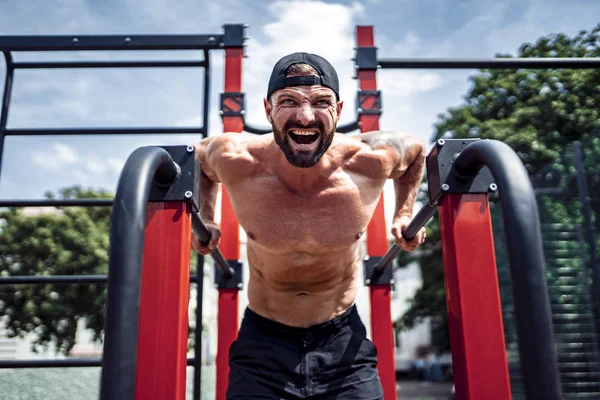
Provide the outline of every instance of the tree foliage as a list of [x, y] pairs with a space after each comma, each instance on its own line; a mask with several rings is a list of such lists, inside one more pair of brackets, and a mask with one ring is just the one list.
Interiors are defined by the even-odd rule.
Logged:
[[[20, 275], [106, 275], [108, 267], [110, 207], [65, 207], [61, 208], [14, 208], [0, 212], [0, 272], [1, 276]], [[78, 320], [84, 318], [85, 327], [92, 330], [97, 341], [101, 338], [104, 320], [105, 284], [77, 284], [71, 285], [50, 284], [46, 285], [0, 285], [0, 315], [6, 315], [9, 335], [21, 337], [34, 332], [33, 350], [37, 351], [51, 344], [55, 346], [56, 352], [66, 353], [75, 345]], [[90, 198], [111, 198], [111, 193], [72, 187], [59, 191], [59, 197], [65, 199]], [[47, 198], [57, 197], [49, 192]]]
[[[471, 138], [494, 139], [507, 143], [517, 153], [529, 172], [535, 185], [563, 188], [565, 195], [560, 199], [549, 197], [540, 198], [540, 214], [552, 222], [581, 223], [580, 206], [576, 203], [577, 193], [571, 150], [572, 142], [582, 142], [593, 211], [596, 216], [600, 215], [600, 141], [600, 69], [511, 69], [493, 70], [482, 70], [470, 78], [471, 84], [462, 104], [440, 115], [433, 138]], [[428, 239], [419, 258], [423, 277], [423, 287], [416, 292], [409, 310], [398, 322], [400, 327], [410, 327], [427, 316], [435, 320], [434, 341], [440, 349], [448, 349], [445, 295], [438, 224], [436, 219], [428, 226]], [[522, 44], [516, 57], [600, 57], [600, 24], [590, 31], [582, 31], [573, 37], [562, 34], [554, 34], [542, 37], [534, 43]], [[401, 266], [411, 261], [414, 256], [404, 255], [399, 260]], [[600, 218], [595, 218], [596, 229], [600, 231]], [[511, 55], [497, 55], [505, 58]]]

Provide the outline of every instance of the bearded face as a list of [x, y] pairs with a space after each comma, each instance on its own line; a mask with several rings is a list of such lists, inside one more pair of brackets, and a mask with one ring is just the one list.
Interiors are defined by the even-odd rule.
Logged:
[[334, 93], [330, 89], [318, 86], [300, 86], [282, 90], [273, 101], [272, 109], [266, 110], [273, 127], [274, 138], [289, 162], [297, 168], [308, 168], [317, 164], [332, 143], [338, 118], [338, 109], [342, 106], [336, 104]]
[[335, 129], [326, 129], [321, 121], [315, 120], [306, 125], [295, 119], [292, 119], [285, 122], [282, 129], [278, 129], [274, 126], [274, 134], [275, 140], [290, 163], [296, 167], [301, 168], [308, 168], [313, 166], [318, 163], [329, 147], [333, 140]]

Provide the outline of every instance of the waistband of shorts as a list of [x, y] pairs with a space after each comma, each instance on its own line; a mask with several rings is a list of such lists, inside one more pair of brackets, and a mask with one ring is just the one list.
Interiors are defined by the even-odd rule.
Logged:
[[350, 324], [355, 321], [360, 321], [356, 305], [354, 304], [343, 313], [332, 319], [306, 328], [289, 326], [267, 318], [258, 314], [247, 307], [245, 311], [244, 318], [242, 324], [247, 324], [251, 326], [262, 330], [275, 331], [291, 335], [305, 335], [307, 334], [325, 331], [336, 330]]

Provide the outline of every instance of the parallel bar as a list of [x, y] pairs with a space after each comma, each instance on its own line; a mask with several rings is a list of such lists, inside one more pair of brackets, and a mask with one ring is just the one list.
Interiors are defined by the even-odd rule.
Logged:
[[6, 70], [5, 83], [3, 97], [0, 112], [0, 172], [2, 168], [2, 164], [4, 145], [4, 141], [6, 134], [6, 129], [7, 125], [11, 94], [12, 94], [12, 86], [14, 75], [13, 62], [11, 52], [4, 51], [3, 53], [5, 58]]
[[[102, 284], [106, 283], [108, 279], [106, 275], [52, 275], [50, 276], [0, 276], [0, 285], [11, 285], [26, 284], [35, 285], [58, 284]], [[193, 274], [190, 278], [190, 282], [197, 282], [197, 276]]]
[[[402, 233], [404, 238], [410, 242], [418, 232], [430, 219], [437, 211], [437, 206], [428, 203], [422, 207]], [[397, 257], [401, 250], [401, 248], [395, 244], [393, 244], [379, 262], [374, 266], [375, 271], [381, 272]]]
[[[81, 367], [98, 367], [102, 366], [102, 358], [66, 358], [64, 359], [45, 359], [23, 360], [0, 360], [0, 369], [16, 369], [39, 368], [58, 368]], [[189, 366], [193, 366], [196, 360], [195, 358], [187, 358], [186, 364]]]
[[5, 129], [5, 135], [20, 136], [73, 135], [133, 135], [166, 134], [202, 134], [204, 131], [203, 127], [163, 127], [159, 128], [143, 127], [117, 127], [113, 128], [55, 128], [41, 129], [19, 128]]
[[206, 65], [204, 69], [204, 86], [203, 109], [203, 127], [202, 135], [204, 138], [208, 136], [209, 128], [209, 111], [211, 82], [210, 69], [210, 53], [207, 49], [204, 52], [204, 58]]
[[[528, 174], [517, 154], [505, 143], [494, 140], [481, 140], [468, 145], [454, 162], [454, 169], [457, 174], [464, 177], [474, 176], [483, 166], [487, 166], [494, 177], [499, 189], [502, 209], [513, 291], [522, 377], [527, 400], [555, 400], [562, 399], [556, 351], [554, 343], [552, 321], [538, 209], [534, 191]], [[468, 244], [473, 248], [481, 245], [473, 246], [475, 239]]]
[[[229, 376], [229, 348], [237, 337], [239, 316], [239, 289], [223, 289], [218, 289], [218, 311], [217, 328], [218, 336], [216, 360], [216, 400], [225, 400]], [[222, 235], [220, 241], [221, 249], [226, 259], [236, 261], [240, 259], [239, 224], [228, 193], [225, 187], [222, 187], [221, 214], [221, 227]], [[244, 56], [243, 47], [227, 49], [225, 53], [225, 65], [224, 92], [234, 92], [238, 93], [242, 91], [242, 67]], [[222, 116], [223, 132], [242, 132], [244, 125], [242, 116]]]
[[145, 235], [146, 218], [149, 195], [155, 176], [159, 175], [165, 178], [170, 176], [173, 181], [178, 176], [178, 168], [167, 151], [157, 147], [143, 147], [135, 150], [128, 159], [121, 173], [113, 206], [110, 231], [111, 247], [109, 262], [108, 285], [106, 307], [105, 337], [103, 351], [104, 356], [101, 380], [100, 400], [119, 399], [134, 399], [136, 368], [140, 294], [141, 286], [143, 250]]
[[196, 276], [200, 279], [197, 280], [196, 301], [196, 308], [195, 312], [196, 324], [194, 335], [194, 369], [193, 400], [200, 400], [202, 387], [201, 383], [202, 361], [202, 337], [203, 315], [203, 295], [204, 275], [203, 271], [204, 267], [204, 256], [198, 253], [197, 258]]
[[93, 35], [52, 35], [36, 36], [32, 35], [10, 36], [0, 36], [0, 51], [94, 51], [103, 50], [107, 51], [114, 50], [185, 50], [220, 49], [223, 42], [223, 34], [216, 35]]
[[137, 366], [135, 396], [139, 400], [158, 400], [162, 399], [185, 400], [186, 390], [186, 361], [188, 330], [188, 311], [189, 293], [191, 221], [188, 205], [183, 201], [177, 202], [153, 202], [148, 205], [144, 248], [138, 334]]
[[516, 68], [539, 69], [562, 68], [579, 69], [600, 68], [600, 58], [506, 58], [484, 59], [429, 59], [407, 58], [405, 59], [379, 59], [378, 64], [381, 68], [398, 69], [424, 69], [428, 68], [435, 69], [505, 69]]
[[57, 199], [59, 200], [50, 199], [41, 200], [35, 199], [16, 199], [14, 200], [0, 200], [0, 207], [59, 207], [82, 206], [86, 207], [91, 206], [112, 206], [114, 200], [110, 199]]
[[17, 62], [13, 64], [15, 69], [64, 69], [87, 68], [159, 68], [200, 67], [204, 67], [208, 64], [204, 61], [160, 61], [155, 61], [72, 61], [50, 62]]
[[[371, 330], [372, 339], [378, 351], [378, 362], [377, 366], [383, 390], [384, 398], [392, 400], [397, 398], [393, 330], [391, 307], [391, 299], [392, 289], [391, 285], [369, 285], [370, 298]], [[388, 247], [387, 232], [384, 210], [384, 198], [382, 193], [367, 229], [367, 252], [369, 256], [383, 256]], [[377, 90], [377, 76], [375, 71], [358, 69], [357, 74], [360, 90]], [[374, 32], [372, 26], [357, 26], [356, 31], [356, 46], [374, 47]], [[379, 129], [379, 114], [359, 113], [359, 125], [361, 133]]]
[[457, 399], [466, 400], [492, 399], [499, 400], [511, 400], [511, 394], [502, 318], [502, 313], [495, 259], [493, 235], [487, 194], [450, 194], [443, 197], [439, 204], [440, 230], [443, 249], [443, 259], [453, 372]]

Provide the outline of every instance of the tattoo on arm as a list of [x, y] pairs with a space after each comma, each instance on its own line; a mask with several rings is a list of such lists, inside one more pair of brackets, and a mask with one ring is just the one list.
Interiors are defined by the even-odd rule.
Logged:
[[394, 178], [394, 182], [396, 197], [396, 204], [394, 218], [398, 218], [402, 216], [412, 216], [412, 210], [424, 172], [424, 146], [413, 137], [394, 132], [378, 131], [365, 133], [361, 135], [361, 140], [375, 150], [386, 148], [390, 148], [396, 152], [397, 156], [394, 161], [395, 167], [392, 172], [390, 178]]
[[387, 146], [392, 148], [398, 152], [401, 160], [405, 158], [406, 152], [411, 150], [412, 146], [406, 144], [402, 136], [395, 132], [379, 131], [375, 131], [369, 132], [360, 135], [362, 142], [367, 144], [374, 150]]

